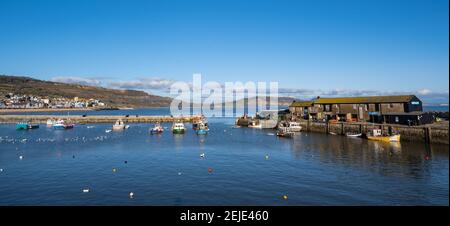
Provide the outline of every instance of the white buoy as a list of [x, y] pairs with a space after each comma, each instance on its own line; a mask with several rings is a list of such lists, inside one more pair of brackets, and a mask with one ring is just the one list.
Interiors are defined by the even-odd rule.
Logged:
[[267, 161], [269, 159], [269, 155], [266, 155], [265, 158]]
[[87, 188], [86, 188], [82, 190], [84, 194], [85, 193], [89, 193], [91, 191]]
[[181, 175], [183, 173], [179, 172], [178, 171], [178, 175]]
[[19, 159], [22, 160], [23, 158], [22, 154], [20, 157], [19, 155]]
[[0, 172], [3, 172], [3, 170], [4, 169], [0, 168]]
[[134, 193], [132, 192], [131, 193], [130, 191], [129, 196], [131, 199], [134, 197]]
[[201, 156], [199, 157], [204, 158], [205, 157], [205, 153], [203, 153], [199, 155]]

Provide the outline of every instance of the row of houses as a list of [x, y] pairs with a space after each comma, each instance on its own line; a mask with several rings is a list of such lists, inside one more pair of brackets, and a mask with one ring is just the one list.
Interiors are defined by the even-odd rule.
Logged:
[[72, 98], [66, 98], [62, 97], [52, 98], [43, 97], [27, 95], [21, 95], [10, 93], [0, 98], [0, 108], [16, 109], [23, 108], [75, 108], [98, 107], [102, 107], [106, 105], [99, 100], [95, 99], [84, 99], [76, 97]]
[[431, 123], [435, 120], [432, 114], [423, 112], [422, 101], [414, 95], [400, 95], [398, 96], [381, 96], [351, 97], [325, 98], [318, 97], [310, 101], [294, 101], [289, 107], [292, 119], [293, 120], [331, 121], [356, 122], [391, 123], [397, 124], [416, 125]]

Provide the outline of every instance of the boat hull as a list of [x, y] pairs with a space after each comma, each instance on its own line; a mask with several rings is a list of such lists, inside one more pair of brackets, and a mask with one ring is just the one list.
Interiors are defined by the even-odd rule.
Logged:
[[358, 133], [360, 134], [346, 134], [347, 137], [362, 137], [362, 133]]
[[174, 129], [172, 130], [173, 134], [184, 134], [185, 133], [185, 129]]
[[28, 129], [38, 129], [39, 127], [39, 125], [35, 124], [31, 124], [33, 125], [28, 125]]
[[158, 134], [163, 133], [164, 130], [162, 129], [158, 129], [154, 128], [150, 130], [150, 133], [153, 134]]
[[369, 136], [367, 137], [369, 140], [385, 142], [400, 142], [400, 135], [394, 135], [392, 136]]
[[54, 124], [53, 127], [55, 129], [63, 130], [66, 129], [71, 129], [75, 126], [72, 124], [67, 124], [69, 125], [63, 124]]
[[53, 125], [53, 128], [56, 129], [65, 129], [66, 128], [65, 125], [61, 124], [57, 124]]
[[113, 130], [117, 130], [116, 131], [120, 130], [124, 130], [125, 129], [125, 125], [113, 125]]
[[207, 131], [209, 130], [200, 129], [196, 130], [196, 133], [199, 135], [205, 135], [209, 132]]
[[16, 127], [17, 130], [27, 130], [28, 129], [28, 125], [26, 124], [17, 124]]

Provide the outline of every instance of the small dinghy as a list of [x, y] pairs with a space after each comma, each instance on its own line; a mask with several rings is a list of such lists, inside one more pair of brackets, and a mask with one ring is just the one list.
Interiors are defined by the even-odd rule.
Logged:
[[346, 136], [349, 137], [362, 137], [362, 133], [346, 133]]

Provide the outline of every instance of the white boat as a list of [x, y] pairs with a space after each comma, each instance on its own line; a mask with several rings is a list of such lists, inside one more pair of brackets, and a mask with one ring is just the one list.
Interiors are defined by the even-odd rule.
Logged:
[[74, 127], [74, 124], [70, 123], [67, 123], [63, 120], [60, 119], [58, 120], [52, 125], [54, 129], [70, 129]]
[[55, 120], [53, 119], [48, 119], [46, 123], [47, 126], [53, 126], [55, 124]]
[[174, 123], [172, 126], [172, 132], [175, 134], [180, 134], [185, 133], [186, 128], [185, 127], [183, 123], [179, 122], [180, 123]]
[[150, 133], [152, 134], [156, 134], [161, 133], [165, 130], [164, 129], [160, 124], [161, 123], [156, 123], [154, 127], [150, 129]]
[[362, 137], [362, 133], [346, 133], [346, 136], [349, 137]]
[[281, 122], [278, 126], [279, 129], [282, 129], [286, 131], [287, 132], [299, 132], [303, 129], [302, 128], [298, 122]]
[[288, 125], [288, 130], [291, 132], [299, 132], [302, 130], [302, 126], [301, 128], [300, 123], [296, 122], [289, 122]]
[[123, 130], [127, 128], [128, 128], [121, 119], [118, 119], [113, 126], [113, 130]]

